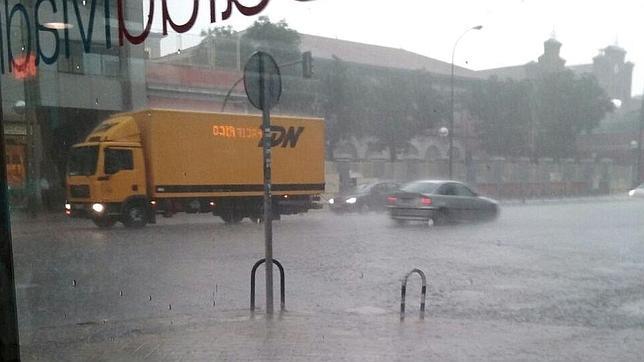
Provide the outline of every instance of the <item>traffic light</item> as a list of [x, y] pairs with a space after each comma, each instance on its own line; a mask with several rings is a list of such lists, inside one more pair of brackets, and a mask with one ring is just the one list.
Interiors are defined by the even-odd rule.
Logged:
[[313, 62], [312, 55], [311, 51], [307, 51], [303, 53], [302, 54], [302, 61], [303, 77], [307, 79], [311, 78], [313, 74]]

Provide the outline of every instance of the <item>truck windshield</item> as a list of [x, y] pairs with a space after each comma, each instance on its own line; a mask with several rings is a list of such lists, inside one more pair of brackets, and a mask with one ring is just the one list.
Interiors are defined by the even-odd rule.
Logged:
[[72, 149], [68, 166], [68, 174], [71, 176], [87, 176], [95, 174], [97, 166], [98, 152], [98, 146], [85, 146]]

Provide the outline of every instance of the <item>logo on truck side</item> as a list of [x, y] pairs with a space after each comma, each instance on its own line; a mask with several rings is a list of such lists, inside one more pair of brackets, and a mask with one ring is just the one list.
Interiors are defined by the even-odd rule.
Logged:
[[[218, 137], [240, 139], [255, 139], [259, 140], [258, 147], [262, 147], [262, 129], [260, 128], [237, 127], [226, 125], [214, 125], [212, 130], [213, 136]], [[283, 127], [273, 125], [275, 126], [271, 126], [271, 147], [276, 147], [280, 146], [284, 148], [288, 147], [295, 148], [304, 129], [304, 127], [290, 127], [287, 129]]]
[[[271, 126], [271, 147], [275, 147], [280, 146], [284, 148], [288, 147], [295, 148], [299, 139], [299, 138], [304, 130], [304, 127], [289, 127], [287, 131], [284, 127], [278, 126]], [[261, 138], [257, 147], [263, 147], [263, 141]]]

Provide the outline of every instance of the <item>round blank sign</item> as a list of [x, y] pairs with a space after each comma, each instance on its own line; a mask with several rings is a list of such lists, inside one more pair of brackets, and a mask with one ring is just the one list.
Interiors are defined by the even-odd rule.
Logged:
[[278, 104], [282, 92], [281, 77], [279, 68], [274, 59], [269, 54], [259, 51], [253, 54], [245, 65], [244, 74], [244, 84], [246, 93], [249, 100], [253, 106], [261, 110], [269, 110], [273, 107]]

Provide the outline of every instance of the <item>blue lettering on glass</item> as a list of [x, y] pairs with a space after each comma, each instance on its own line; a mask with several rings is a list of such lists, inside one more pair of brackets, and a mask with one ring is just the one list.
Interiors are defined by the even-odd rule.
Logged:
[[[59, 34], [57, 30], [45, 27], [40, 23], [39, 14], [39, 10], [41, 5], [45, 2], [50, 2], [52, 9], [52, 13], [57, 13], [57, 8], [55, 2], [52, 0], [38, 0], [35, 6], [35, 21], [37, 29], [37, 33], [35, 37], [36, 41], [36, 45], [37, 51], [35, 63], [37, 65], [39, 65], [41, 57], [45, 64], [51, 65], [56, 62], [59, 55], [60, 50], [59, 39]], [[50, 57], [44, 54], [41, 48], [40, 39], [40, 32], [48, 32], [52, 34], [55, 41], [55, 47], [54, 54]]]
[[[91, 53], [92, 37], [95, 17], [96, 11], [96, 1], [91, 1], [90, 15], [88, 25], [88, 29], [86, 34], [84, 27], [82, 19], [78, 5], [77, 0], [72, 0], [72, 4], [73, 4], [77, 22], [81, 37], [84, 47], [86, 53]], [[69, 23], [68, 18], [68, 10], [67, 1], [63, 0], [65, 19], [66, 23]], [[107, 17], [105, 22], [109, 22]], [[66, 37], [66, 43], [68, 43], [68, 39]], [[66, 36], [69, 34], [66, 32]]]
[[[31, 56], [35, 57], [35, 66], [39, 65], [41, 61], [49, 65], [53, 64], [57, 61], [60, 54], [60, 35], [59, 30], [47, 27], [40, 22], [40, 11], [44, 3], [49, 3], [53, 15], [58, 12], [58, 4], [62, 2], [64, 26], [64, 52], [66, 58], [70, 58], [70, 23], [70, 1], [76, 23], [74, 27], [79, 29], [84, 52], [90, 54], [92, 50], [94, 27], [96, 18], [97, 0], [91, 0], [83, 1], [83, 5], [79, 6], [78, 0], [37, 0], [33, 9], [34, 28], [31, 27], [30, 15], [26, 7], [21, 3], [16, 4], [9, 10], [8, 0], [4, 0], [4, 6], [6, 41], [6, 55], [9, 72], [24, 66], [31, 61]], [[154, 4], [156, 0], [149, 0], [149, 9], [148, 20], [142, 33], [138, 35], [132, 35], [126, 27], [124, 0], [115, 0], [117, 7], [117, 17], [119, 41], [120, 46], [125, 45], [125, 40], [134, 45], [143, 43], [150, 34], [155, 10]], [[199, 11], [198, 0], [193, 0], [193, 10], [191, 18], [184, 24], [176, 24], [172, 19], [167, 4], [167, 0], [161, 0], [162, 12], [163, 35], [168, 35], [168, 23], [175, 32], [184, 33], [192, 29], [196, 22]], [[17, 63], [12, 50], [11, 27], [16, 15], [22, 16], [24, 27], [27, 33], [26, 40], [27, 44], [22, 44], [22, 50], [26, 57], [19, 57], [24, 60], [22, 64]], [[269, 0], [259, 0], [255, 6], [247, 6], [240, 4], [238, 0], [221, 0], [227, 3], [226, 9], [222, 14], [222, 21], [230, 18], [235, 8], [243, 15], [250, 16], [258, 14], [267, 7]], [[111, 0], [104, 0], [105, 49], [110, 49], [112, 45], [111, 10]], [[42, 48], [41, 36], [45, 33], [54, 39], [54, 46], [52, 54], [45, 54]], [[4, 38], [0, 27], [0, 73], [5, 74]], [[87, 3], [91, 3], [89, 9], [89, 19], [86, 26], [83, 22], [80, 9], [86, 7]], [[216, 13], [215, 0], [210, 0], [210, 15], [211, 23], [216, 23]], [[32, 37], [35, 38], [35, 53], [32, 48]]]
[[[27, 45], [22, 45], [23, 52], [28, 55], [23, 59], [23, 63], [21, 64], [16, 63], [13, 53], [10, 35], [12, 31], [10, 31], [12, 22], [14, 17], [18, 12], [22, 14], [28, 34], [31, 34], [31, 28], [28, 14], [26, 8], [21, 4], [19, 3], [14, 5], [8, 17], [6, 22], [7, 26], [7, 51], [8, 59], [9, 71], [12, 71], [13, 67], [24, 67], [29, 62], [31, 55], [32, 45], [31, 40], [31, 36], [27, 36]], [[7, 9], [7, 5], [5, 2], [5, 9]]]

